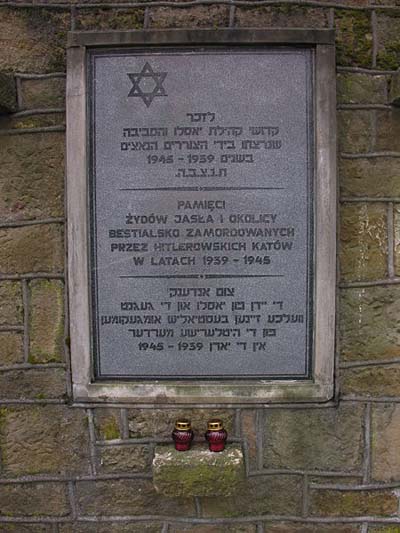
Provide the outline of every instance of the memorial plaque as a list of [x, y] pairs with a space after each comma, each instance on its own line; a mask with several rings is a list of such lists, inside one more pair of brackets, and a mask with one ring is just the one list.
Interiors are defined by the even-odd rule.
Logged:
[[313, 318], [312, 292], [313, 224], [313, 52], [308, 48], [261, 49], [151, 50], [100, 50], [90, 53], [89, 72], [91, 112], [91, 264], [94, 348], [98, 377], [249, 377], [304, 377], [308, 376]]
[[335, 262], [334, 97], [330, 87], [334, 75], [333, 32], [319, 31], [260, 32], [256, 30], [218, 33], [221, 43], [209, 42], [216, 34], [208, 30], [191, 32], [127, 32], [104, 34], [74, 32], [70, 41], [68, 87], [68, 145], [70, 296], [72, 304], [72, 368], [77, 396], [133, 398], [170, 397], [197, 398], [255, 401], [271, 398], [289, 398], [285, 384], [292, 384], [294, 394], [326, 399], [332, 390]]

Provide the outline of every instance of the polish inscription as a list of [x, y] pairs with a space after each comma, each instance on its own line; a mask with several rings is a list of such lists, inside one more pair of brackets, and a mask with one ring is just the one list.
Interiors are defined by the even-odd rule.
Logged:
[[147, 378], [197, 378], [308, 377], [310, 366], [312, 318], [312, 103], [312, 57], [310, 49], [283, 49], [231, 51], [140, 53], [132, 51], [92, 52], [90, 73], [92, 170], [91, 180], [93, 347], [95, 352], [97, 377]]

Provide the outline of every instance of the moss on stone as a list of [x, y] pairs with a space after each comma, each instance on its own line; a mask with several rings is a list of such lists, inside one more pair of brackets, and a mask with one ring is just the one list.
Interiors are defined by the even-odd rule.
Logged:
[[63, 354], [64, 314], [63, 283], [55, 280], [35, 280], [30, 283], [31, 298], [30, 327], [30, 345], [29, 362], [34, 363], [41, 363], [56, 362], [62, 360]]
[[364, 11], [346, 10], [336, 10], [335, 15], [337, 42], [336, 51], [338, 64], [344, 66], [350, 66], [354, 65], [370, 67], [372, 59], [372, 32], [370, 15]]
[[389, 14], [384, 12], [377, 12], [377, 42], [378, 46], [377, 53], [377, 67], [393, 70], [396, 70], [400, 65], [400, 14], [394, 11]]
[[127, 10], [123, 12], [119, 11], [101, 10], [80, 10], [77, 20], [77, 26], [79, 30], [121, 30], [142, 29], [144, 20], [144, 9], [137, 9], [135, 10]]
[[63, 113], [52, 113], [48, 114], [42, 114], [19, 118], [16, 119], [11, 117], [7, 117], [7, 120], [3, 119], [0, 123], [0, 127], [7, 129], [15, 129], [20, 130], [36, 128], [40, 128], [54, 126], [63, 126], [65, 123], [65, 118]]
[[399, 68], [400, 62], [400, 39], [392, 41], [386, 45], [385, 49], [378, 52], [377, 57], [377, 65], [381, 68], [391, 70], [395, 70]]
[[0, 72], [0, 113], [9, 113], [17, 110], [16, 86], [14, 78], [12, 75]]
[[20, 11], [26, 22], [27, 27], [40, 34], [42, 40], [51, 45], [51, 54], [49, 54], [49, 71], [63, 71], [65, 68], [65, 50], [67, 35], [70, 25], [70, 14], [67, 12], [58, 12], [39, 7], [32, 8], [24, 8]]
[[112, 440], [117, 439], [120, 437], [120, 433], [118, 425], [115, 419], [111, 418], [104, 422], [102, 426], [102, 432], [105, 439], [106, 440]]
[[310, 497], [310, 507], [311, 515], [316, 516], [332, 516], [336, 517], [343, 516], [359, 516], [372, 515], [389, 516], [393, 515], [397, 512], [398, 502], [396, 495], [390, 490], [352, 490], [321, 489], [311, 490]]
[[378, 526], [370, 525], [368, 529], [369, 533], [400, 533], [400, 526], [390, 525], [384, 525]]
[[244, 477], [244, 467], [243, 456], [240, 446], [233, 444], [227, 445], [223, 452], [215, 453], [211, 452], [203, 446], [197, 446], [186, 452], [180, 452], [175, 450], [172, 445], [157, 447], [153, 464], [153, 477], [156, 490], [166, 496], [228, 496], [235, 492]]

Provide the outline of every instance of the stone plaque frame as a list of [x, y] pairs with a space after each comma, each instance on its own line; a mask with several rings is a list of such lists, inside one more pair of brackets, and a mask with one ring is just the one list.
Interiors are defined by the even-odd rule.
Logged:
[[[78, 402], [115, 403], [130, 403], [140, 405], [173, 404], [203, 404], [246, 405], [276, 402], [325, 402], [333, 399], [334, 389], [336, 269], [336, 121], [334, 32], [330, 30], [290, 30], [228, 29], [222, 30], [161, 30], [94, 32], [69, 32], [67, 57], [67, 183], [68, 247], [68, 275], [70, 322], [72, 387], [74, 400]], [[308, 46], [314, 49], [314, 129], [315, 133], [314, 204], [314, 348], [312, 364], [312, 378], [306, 380], [284, 379], [218, 379], [164, 380], [156, 379], [95, 381], [94, 376], [91, 345], [88, 231], [88, 197], [87, 94], [86, 65], [88, 49], [103, 47], [185, 46], [200, 47], [205, 45], [222, 46]]]

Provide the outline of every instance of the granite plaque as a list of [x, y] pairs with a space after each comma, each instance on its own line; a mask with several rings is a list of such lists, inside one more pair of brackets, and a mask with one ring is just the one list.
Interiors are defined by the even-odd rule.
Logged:
[[87, 63], [90, 157], [89, 185], [91, 320], [95, 378], [156, 379], [222, 379], [226, 378], [309, 379], [313, 346], [314, 194], [314, 100], [313, 89], [314, 53], [313, 47], [277, 46], [209, 48], [154, 48], [91, 49]]

